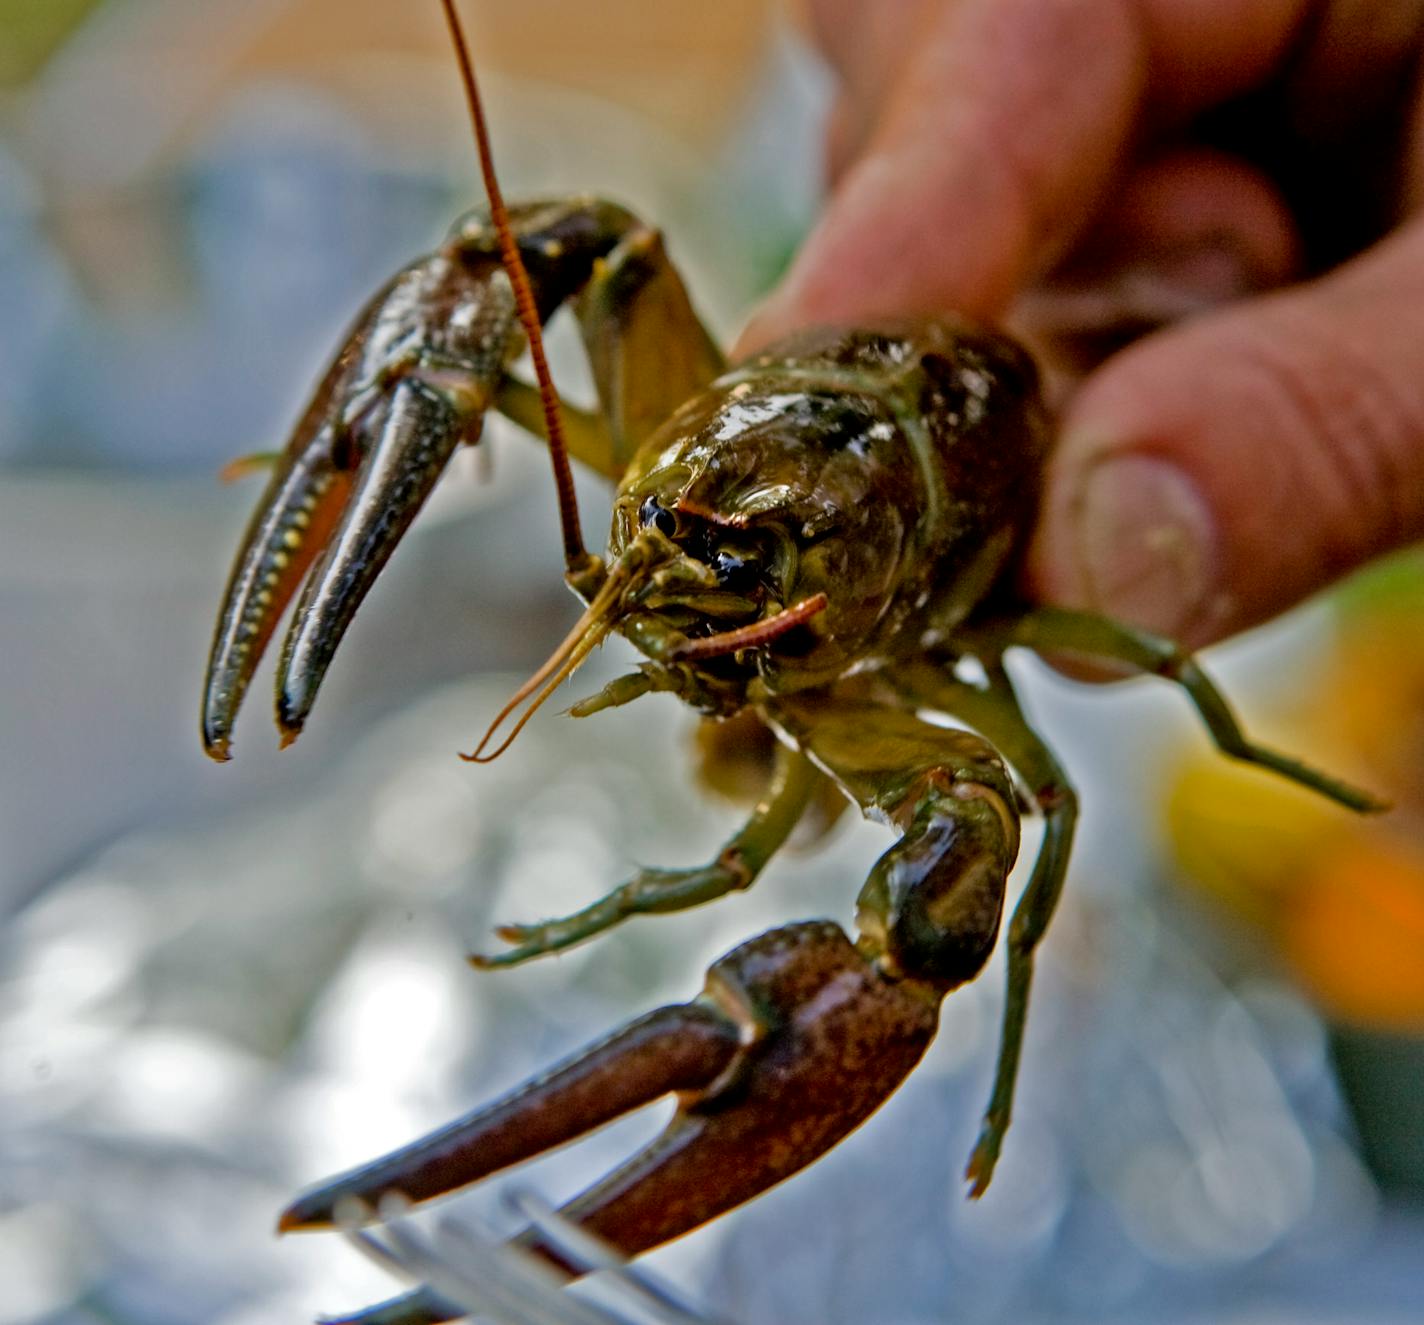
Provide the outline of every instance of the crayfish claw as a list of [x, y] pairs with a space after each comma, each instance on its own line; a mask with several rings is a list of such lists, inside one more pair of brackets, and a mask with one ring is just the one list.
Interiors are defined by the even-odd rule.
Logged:
[[228, 587], [213, 644], [204, 693], [202, 732], [205, 753], [219, 762], [229, 759], [232, 727], [246, 690], [273, 630], [331, 529], [336, 525], [350, 485], [349, 477], [332, 464], [324, 444], [327, 435], [322, 431], [306, 454], [285, 457], [274, 473], [265, 498], [254, 517]]
[[741, 1051], [726, 1073], [708, 1088], [680, 1095], [677, 1111], [663, 1133], [616, 1171], [560, 1209], [560, 1214], [631, 1257], [674, 1238], [755, 1197], [813, 1162], [867, 1119], [918, 1063], [937, 1029], [938, 1002], [906, 983], [887, 981], [832, 922], [820, 921], [792, 925], [760, 935], [723, 956], [710, 969], [703, 999], [725, 1009], [740, 1027]]
[[399, 1151], [332, 1180], [299, 1197], [279, 1218], [279, 1232], [328, 1228], [339, 1224], [338, 1209], [354, 1198], [373, 1211], [385, 1195], [395, 1192], [416, 1203], [440, 1195], [570, 1141], [669, 1092], [704, 1089], [722, 1075], [739, 1051], [739, 1028], [718, 1010], [700, 1001], [656, 1010], [502, 1098]]
[[[939, 1001], [913, 982], [889, 980], [831, 922], [810, 922], [776, 930], [745, 943], [714, 963], [698, 1000], [659, 1009], [506, 1097], [405, 1148], [299, 1197], [280, 1219], [283, 1231], [331, 1226], [338, 1203], [355, 1196], [372, 1208], [390, 1191], [417, 1202], [440, 1195], [575, 1138], [671, 1091], [678, 1109], [662, 1133], [620, 1167], [559, 1210], [561, 1216], [630, 1257], [671, 1240], [763, 1192], [816, 1159], [869, 1117], [916, 1065], [936, 1032]], [[440, 1319], [438, 1302], [419, 1291], [349, 1320], [364, 1325], [418, 1325]], [[586, 1268], [546, 1235], [530, 1228], [513, 1241], [573, 1278]]]
[[474, 441], [517, 341], [512, 296], [496, 261], [472, 264], [441, 251], [402, 270], [367, 304], [310, 402], [282, 455], [251, 523], [229, 585], [212, 652], [204, 701], [204, 748], [214, 759], [227, 759], [235, 714], [279, 618], [306, 578], [284, 649], [278, 678], [277, 723], [285, 746], [300, 733], [344, 631], [462, 440]]
[[446, 401], [413, 379], [397, 383], [385, 408], [383, 426], [358, 470], [354, 488], [337, 525], [303, 589], [281, 659], [277, 685], [277, 722], [284, 747], [300, 734], [335, 651], [354, 614], [436, 484], [465, 433], [465, 418]]
[[[202, 716], [202, 735], [205, 752], [219, 762], [230, 758], [231, 730], [248, 686], [278, 621], [340, 518], [350, 490], [351, 455], [341, 439], [337, 408], [387, 291], [382, 291], [368, 303], [316, 388], [282, 452], [273, 457], [268, 485], [251, 519], [228, 582], [212, 646], [205, 683]], [[229, 465], [225, 478], [252, 472], [256, 464], [249, 459]]]

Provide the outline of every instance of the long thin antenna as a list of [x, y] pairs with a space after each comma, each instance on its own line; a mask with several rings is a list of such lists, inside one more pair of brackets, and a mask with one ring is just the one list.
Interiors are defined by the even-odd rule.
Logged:
[[[583, 615], [550, 657], [516, 692], [494, 718], [475, 750], [459, 756], [468, 762], [490, 763], [508, 748], [527, 722], [564, 680], [578, 668], [611, 627], [618, 600], [626, 589], [634, 568], [627, 557], [617, 563]], [[540, 686], [544, 687], [518, 721], [509, 736], [490, 754], [483, 753], [505, 720]]]
[[557, 491], [566, 566], [570, 572], [586, 567], [589, 558], [583, 542], [575, 492], [559, 410], [559, 400], [547, 365], [538, 314], [527, 274], [509, 225], [508, 215], [496, 177], [487, 128], [469, 50], [453, 0], [441, 0], [462, 77], [492, 219], [500, 245], [503, 265], [511, 282], [520, 319], [527, 337], [545, 416], [547, 441]]

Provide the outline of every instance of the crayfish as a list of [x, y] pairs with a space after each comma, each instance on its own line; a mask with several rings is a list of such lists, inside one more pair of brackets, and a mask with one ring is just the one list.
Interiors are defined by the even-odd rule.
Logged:
[[[361, 312], [278, 461], [231, 578], [208, 669], [202, 732], [209, 755], [226, 760], [235, 713], [280, 614], [302, 588], [277, 671], [277, 721], [285, 744], [300, 733], [345, 628], [455, 451], [478, 440], [489, 408], [548, 435], [559, 485], [568, 583], [587, 608], [567, 638], [500, 716], [471, 759], [496, 756], [549, 693], [612, 631], [624, 636], [646, 661], [573, 710], [581, 716], [655, 691], [672, 692], [714, 722], [737, 718], [775, 736], [764, 795], [745, 824], [705, 868], [646, 872], [574, 916], [500, 931], [514, 945], [477, 965], [508, 965], [577, 944], [636, 914], [681, 910], [748, 887], [828, 785], [897, 833], [858, 895], [856, 939], [825, 919], [788, 925], [750, 940], [715, 962], [698, 997], [648, 1014], [516, 1092], [403, 1149], [302, 1195], [280, 1218], [283, 1230], [330, 1226], [341, 1202], [432, 1198], [533, 1156], [671, 1092], [678, 1108], [666, 1131], [624, 1166], [564, 1207], [561, 1214], [631, 1256], [676, 1237], [782, 1181], [837, 1144], [895, 1090], [931, 1044], [942, 998], [981, 970], [995, 946], [1023, 808], [1042, 813], [1046, 834], [1007, 933], [1007, 989], [996, 1080], [966, 1175], [976, 1195], [989, 1184], [1009, 1123], [1035, 958], [1063, 886], [1077, 810], [1069, 780], [1021, 711], [1003, 658], [1014, 647], [1084, 658], [1161, 676], [1182, 687], [1222, 752], [1272, 770], [1358, 811], [1379, 808], [1367, 795], [1249, 741], [1199, 664], [1170, 642], [1097, 617], [1027, 604], [1014, 591], [1025, 532], [1032, 524], [1050, 430], [1030, 357], [1003, 335], [954, 321], [809, 330], [730, 367], [700, 323], [659, 235], [619, 204], [588, 196], [503, 206], [489, 161], [472, 73], [447, 2], [480, 142], [491, 205], [459, 219], [439, 249], [399, 272]], [[557, 408], [539, 350], [539, 324], [565, 305], [575, 314], [602, 409]], [[584, 551], [564, 449], [617, 484], [607, 558]], [[350, 1320], [415, 1325], [460, 1313], [421, 1288]], [[526, 344], [534, 354], [539, 390], [511, 371]], [[523, 1243], [572, 1273], [558, 1248], [529, 1233]], [[531, 698], [507, 741], [488, 749], [500, 722]]]

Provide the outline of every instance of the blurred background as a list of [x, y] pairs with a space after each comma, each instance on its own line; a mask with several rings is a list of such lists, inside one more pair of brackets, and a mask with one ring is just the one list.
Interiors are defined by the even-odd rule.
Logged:
[[[390, 1285], [332, 1238], [273, 1239], [274, 1213], [295, 1188], [413, 1137], [649, 1005], [692, 995], [710, 958], [761, 927], [820, 914], [848, 923], [859, 880], [885, 842], [873, 828], [843, 825], [828, 851], [780, 864], [754, 892], [694, 915], [635, 924], [569, 956], [504, 975], [475, 975], [462, 960], [498, 922], [561, 913], [605, 891], [640, 863], [686, 864], [712, 853], [737, 817], [692, 785], [688, 718], [663, 697], [580, 724], [545, 711], [495, 769], [468, 769], [453, 758], [570, 623], [544, 457], [509, 429], [457, 463], [354, 626], [307, 736], [279, 759], [257, 687], [229, 766], [200, 755], [195, 709], [213, 614], [257, 486], [216, 481], [225, 461], [279, 444], [345, 324], [369, 291], [478, 199], [475, 160], [438, 6], [347, 0], [0, 0], [0, 1308], [0, 1325], [296, 1321], [383, 1295]], [[1017, 1119], [996, 1186], [969, 1206], [956, 1179], [988, 1087], [1000, 1000], [998, 965], [947, 1004], [941, 1038], [923, 1069], [869, 1126], [808, 1175], [652, 1259], [720, 1319], [750, 1325], [1031, 1321], [1407, 1322], [1424, 1314], [1424, 562], [1406, 555], [1284, 622], [1211, 655], [1255, 732], [1396, 799], [1396, 814], [1368, 825], [1210, 757], [1180, 698], [1146, 682], [1088, 691], [1026, 665], [1019, 671], [1038, 720], [1078, 782], [1087, 809], [1067, 899], [1042, 960]], [[661, 225], [709, 323], [729, 338], [814, 216], [827, 79], [781, 3], [466, 3], [507, 192], [601, 190]], [[622, 1156], [651, 1125], [634, 1119], [530, 1171], [528, 1182], [557, 1200]], [[490, 1192], [455, 1207], [507, 1222]], [[607, 493], [584, 487], [588, 526], [601, 524]], [[576, 379], [581, 366], [556, 335], [557, 372]]]

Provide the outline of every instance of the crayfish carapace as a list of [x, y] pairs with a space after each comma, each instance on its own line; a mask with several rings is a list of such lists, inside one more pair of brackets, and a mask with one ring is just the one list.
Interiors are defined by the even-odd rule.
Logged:
[[[1008, 984], [997, 1076], [967, 1176], [976, 1195], [989, 1183], [1009, 1121], [1035, 954], [1061, 892], [1076, 816], [1075, 796], [1056, 760], [1022, 715], [1003, 658], [1015, 646], [1163, 675], [1183, 687], [1222, 752], [1273, 770], [1359, 811], [1379, 808], [1367, 795], [1248, 741], [1209, 678], [1172, 643], [1102, 619], [1025, 604], [1013, 589], [1025, 532], [1031, 527], [1049, 433], [1030, 358], [1002, 335], [950, 321], [804, 333], [729, 368], [698, 320], [657, 233], [614, 202], [587, 197], [503, 207], [494, 188], [490, 207], [461, 219], [438, 251], [401, 271], [362, 311], [278, 461], [230, 582], [208, 673], [202, 732], [210, 755], [227, 759], [232, 722], [272, 627], [305, 578], [277, 675], [277, 719], [285, 743], [300, 731], [345, 627], [457, 447], [477, 440], [490, 407], [537, 429], [542, 395], [509, 371], [542, 319], [568, 305], [582, 331], [602, 411], [562, 410], [569, 451], [617, 484], [608, 559], [584, 552], [565, 474], [560, 479], [569, 583], [588, 607], [566, 642], [514, 700], [539, 702], [611, 631], [625, 636], [647, 659], [575, 713], [669, 690], [715, 720], [750, 713], [778, 738], [766, 794], [745, 825], [706, 868], [645, 873], [576, 916], [502, 932], [515, 946], [477, 964], [509, 964], [575, 944], [634, 914], [682, 909], [748, 886], [828, 783], [898, 834], [860, 891], [856, 940], [828, 920], [789, 925], [748, 941], [713, 964], [699, 997], [649, 1014], [520, 1090], [410, 1146], [305, 1194], [282, 1215], [282, 1229], [329, 1226], [344, 1199], [432, 1198], [535, 1155], [671, 1092], [678, 1100], [672, 1123], [650, 1146], [562, 1212], [631, 1256], [714, 1218], [809, 1164], [865, 1120], [913, 1069], [934, 1036], [942, 997], [979, 972], [994, 948], [1023, 805], [1043, 814], [1047, 832], [1008, 931]], [[459, 1313], [420, 1289], [352, 1320], [410, 1325]], [[558, 1264], [558, 1249], [525, 1239]]]

